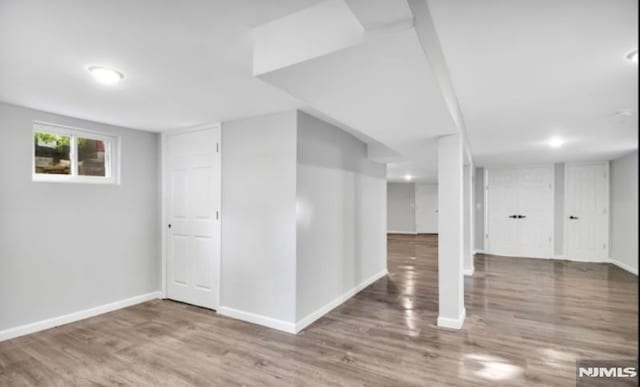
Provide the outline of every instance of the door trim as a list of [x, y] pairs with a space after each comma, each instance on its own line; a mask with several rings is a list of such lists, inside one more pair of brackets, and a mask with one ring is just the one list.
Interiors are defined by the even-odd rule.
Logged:
[[219, 213], [219, 226], [217, 232], [218, 242], [218, 266], [216, 272], [218, 288], [217, 290], [218, 302], [215, 306], [217, 311], [222, 303], [221, 300], [221, 265], [222, 257], [221, 253], [222, 203], [222, 122], [216, 122], [192, 127], [165, 131], [160, 134], [160, 144], [159, 142], [160, 158], [159, 182], [160, 188], [160, 215], [161, 251], [161, 292], [163, 300], [167, 298], [167, 263], [168, 265], [167, 253], [168, 235], [166, 226], [167, 222], [167, 213], [166, 209], [168, 196], [166, 183], [167, 149], [167, 136], [183, 134], [205, 130], [214, 129], [220, 129], [220, 134], [218, 141], [219, 146], [217, 154], [218, 160], [217, 166], [220, 179], [218, 186], [219, 192], [219, 201], [217, 205]]
[[563, 193], [564, 197], [563, 216], [563, 248], [562, 253], [564, 258], [568, 256], [567, 229], [568, 224], [567, 199], [568, 167], [573, 166], [599, 165], [605, 167], [607, 175], [607, 181], [605, 193], [606, 197], [604, 202], [607, 203], [607, 216], [609, 220], [606, 224], [605, 231], [606, 248], [605, 257], [601, 259], [579, 259], [572, 256], [571, 261], [584, 262], [608, 262], [611, 260], [610, 255], [610, 234], [611, 204], [610, 200], [611, 172], [610, 161], [586, 161], [584, 162], [569, 162], [565, 163], [564, 170]]

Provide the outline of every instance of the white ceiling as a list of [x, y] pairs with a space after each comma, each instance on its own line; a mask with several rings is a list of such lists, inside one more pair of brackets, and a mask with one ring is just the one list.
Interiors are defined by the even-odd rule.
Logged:
[[[455, 0], [428, 0], [466, 124], [475, 162], [480, 165], [538, 163], [590, 159], [610, 159], [637, 147], [638, 135], [638, 66], [623, 60], [627, 52], [638, 47], [638, 0]], [[558, 150], [547, 146], [548, 139], [555, 135], [564, 137], [568, 143]], [[631, 108], [633, 116], [625, 120], [615, 117], [615, 111]]]
[[[0, 0], [0, 100], [43, 110], [137, 129], [160, 130], [243, 117], [300, 107], [297, 100], [253, 77], [251, 28], [314, 4], [319, 0], [204, 0], [200, 1], [158, 0], [115, 1], [93, 0]], [[109, 65], [123, 71], [128, 79], [113, 89], [95, 84], [84, 69], [91, 64]]]
[[[426, 57], [413, 25], [411, 10], [405, 1], [371, 0], [347, 0], [347, 6], [338, 0], [324, 2], [323, 8], [315, 7], [274, 21], [258, 28], [256, 32], [263, 34], [257, 44], [256, 67], [262, 67], [263, 62], [281, 64], [259, 75], [260, 78], [298, 98], [316, 110], [341, 122], [386, 145], [400, 154], [388, 167], [388, 180], [403, 181], [404, 174], [411, 174], [416, 180], [431, 181], [437, 179], [437, 136], [454, 133], [458, 130], [439, 87], [435, 72]], [[326, 27], [311, 25], [316, 21], [328, 16], [335, 20], [332, 31], [347, 31], [341, 36], [326, 38], [326, 34], [317, 37], [316, 29]], [[291, 39], [292, 35], [310, 37], [300, 45]], [[322, 55], [313, 50], [309, 47], [321, 47]], [[269, 51], [260, 46], [263, 42]]]
[[409, 29], [378, 36], [359, 45], [263, 75], [263, 79], [297, 97], [316, 109], [374, 138], [403, 155], [391, 165], [388, 176], [393, 180], [401, 179], [407, 172], [422, 180], [431, 180], [437, 176], [437, 147], [434, 139], [440, 135], [453, 133], [457, 130], [422, 51], [414, 30]]
[[[362, 43], [254, 78], [252, 28], [319, 4], [324, 0], [206, 0], [185, 2], [177, 0], [102, 1], [0, 0], [0, 97], [2, 101], [91, 120], [140, 129], [158, 131], [297, 108], [301, 108], [357, 133], [380, 149], [386, 146], [400, 155], [389, 166], [389, 178], [397, 180], [407, 173], [429, 182], [437, 176], [437, 149], [435, 135], [456, 131], [412, 27], [411, 14], [405, 0], [345, 0], [365, 31]], [[625, 52], [637, 47], [637, 0], [428, 0], [464, 119], [476, 164], [485, 165], [537, 163], [599, 158], [610, 159], [637, 147], [637, 66], [624, 61]], [[96, 85], [84, 69], [89, 64], [110, 65], [123, 71], [128, 79], [112, 89]], [[562, 149], [550, 149], [545, 143], [551, 135], [562, 135], [569, 142]], [[615, 117], [616, 110], [632, 109], [631, 118]]]

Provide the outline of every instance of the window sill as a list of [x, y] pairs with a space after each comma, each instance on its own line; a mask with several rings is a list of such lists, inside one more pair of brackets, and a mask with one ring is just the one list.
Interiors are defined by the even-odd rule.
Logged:
[[76, 176], [58, 175], [54, 175], [32, 174], [32, 182], [57, 183], [62, 183], [85, 184], [103, 184], [118, 185], [121, 183], [114, 178], [86, 177]]

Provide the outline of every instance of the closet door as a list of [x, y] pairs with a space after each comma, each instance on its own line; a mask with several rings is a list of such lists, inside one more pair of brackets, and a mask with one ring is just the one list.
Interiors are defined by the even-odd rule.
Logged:
[[487, 244], [489, 253], [498, 255], [547, 258], [553, 255], [553, 166], [500, 169], [488, 169], [488, 185], [486, 194], [488, 198], [487, 215]]
[[167, 298], [211, 309], [217, 309], [219, 302], [220, 226], [220, 215], [221, 160], [219, 150], [221, 127], [217, 127], [166, 135], [166, 164], [164, 173], [167, 222], [166, 235], [167, 263], [166, 272]]
[[608, 162], [600, 163], [567, 164], [565, 175], [565, 237], [566, 255], [568, 259], [585, 260], [604, 260], [608, 258], [609, 186]]
[[488, 198], [487, 209], [488, 219], [487, 236], [488, 252], [492, 254], [513, 256], [520, 254], [520, 234], [519, 227], [520, 223], [517, 218], [518, 210], [518, 175], [517, 170], [511, 169], [493, 169], [488, 171], [488, 179], [487, 192]]
[[437, 234], [438, 230], [438, 188], [437, 184], [423, 183], [415, 183], [415, 203], [416, 225], [416, 233], [422, 233]]
[[553, 165], [540, 167], [525, 168], [518, 170], [518, 215], [520, 246], [519, 256], [524, 256], [549, 258], [553, 256], [553, 215], [554, 211], [553, 198]]

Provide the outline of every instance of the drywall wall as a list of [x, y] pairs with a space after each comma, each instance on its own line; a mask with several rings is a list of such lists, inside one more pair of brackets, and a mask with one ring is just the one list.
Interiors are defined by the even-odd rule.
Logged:
[[[0, 331], [19, 326], [72, 313], [160, 290], [160, 258], [158, 182], [159, 138], [156, 134], [96, 123], [0, 103], [0, 134], [3, 145], [0, 160]], [[33, 120], [43, 121], [121, 136], [121, 185], [32, 182]]]
[[221, 275], [221, 309], [227, 308], [235, 312], [291, 323], [295, 322], [296, 228], [296, 111], [282, 113], [223, 123], [222, 138], [222, 224]]
[[564, 257], [564, 206], [565, 194], [564, 190], [565, 178], [565, 163], [556, 163], [554, 166], [554, 254], [558, 257]]
[[299, 111], [298, 115], [297, 174], [297, 260], [296, 264], [297, 282], [296, 316], [298, 320], [302, 320], [329, 305], [340, 303], [362, 285], [386, 272], [386, 165], [367, 160], [367, 145], [338, 128]]
[[291, 332], [296, 332], [348, 298], [363, 287], [386, 273], [386, 166], [367, 160], [367, 145], [338, 128], [302, 112], [292, 111], [223, 123], [223, 159], [221, 301], [220, 311], [224, 314]]
[[485, 213], [485, 181], [484, 168], [476, 168], [474, 184], [475, 194], [474, 198], [476, 214], [475, 212], [474, 222], [475, 226], [474, 228], [475, 242], [474, 247], [476, 251], [480, 251], [484, 250], [485, 233], [484, 229]]
[[415, 188], [413, 183], [395, 183], [389, 182], [387, 185], [387, 232], [416, 233], [415, 212]]
[[610, 257], [628, 270], [636, 274], [638, 273], [638, 150], [628, 155], [611, 162], [610, 212], [611, 216], [610, 227]]
[[416, 232], [419, 233], [437, 234], [438, 230], [438, 188], [436, 183], [415, 183], [415, 216]]

